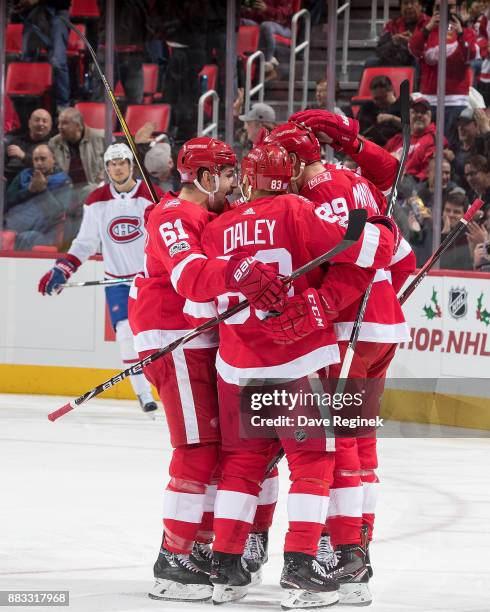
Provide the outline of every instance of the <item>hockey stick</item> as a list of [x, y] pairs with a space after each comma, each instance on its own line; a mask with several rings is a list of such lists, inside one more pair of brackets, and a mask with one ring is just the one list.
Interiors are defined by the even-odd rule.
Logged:
[[[403, 142], [403, 146], [397, 173], [393, 185], [387, 205], [386, 215], [391, 216], [393, 207], [397, 197], [397, 191], [403, 172], [410, 145], [409, 84], [408, 80], [404, 80], [400, 86], [401, 113]], [[343, 393], [347, 379], [349, 374], [367, 305], [374, 282], [374, 280], [372, 280], [366, 290], [358, 310], [342, 365], [337, 388], [335, 393]]]
[[[209, 330], [230, 317], [245, 309], [250, 304], [245, 300], [216, 317], [192, 330], [163, 348], [153, 353], [137, 363], [58, 409], [47, 416], [50, 421], [54, 421], [75, 408], [112, 387], [130, 375], [141, 373], [143, 368], [182, 345], [187, 343], [204, 332]], [[350, 211], [348, 226], [343, 238], [335, 247], [296, 270], [288, 277], [284, 279], [284, 283], [288, 284], [317, 267], [330, 260], [335, 256], [353, 245], [361, 236], [368, 215], [364, 209]]]
[[159, 203], [159, 198], [153, 185], [146, 169], [140, 159], [136, 145], [125, 120], [122, 114], [114, 94], [98, 62], [96, 54], [92, 46], [84, 34], [67, 19], [61, 16], [61, 19], [69, 29], [76, 33], [79, 38], [84, 42], [91, 56], [95, 66], [99, 74], [123, 131], [136, 162], [142, 177], [150, 193], [154, 203]]
[[89, 286], [110, 285], [114, 285], [124, 283], [131, 283], [135, 277], [129, 278], [122, 278], [106, 279], [91, 281], [67, 283], [60, 285], [60, 287], [65, 288], [82, 287]]
[[404, 303], [439, 259], [466, 227], [478, 210], [483, 206], [484, 202], [479, 199], [475, 200], [465, 214], [451, 231], [433, 254], [420, 270], [413, 280], [409, 284], [406, 289], [401, 292], [398, 297], [400, 304]]
[[[444, 252], [446, 251], [471, 220], [484, 203], [482, 200], [476, 199], [463, 217], [444, 240], [411, 282], [404, 291], [399, 294], [398, 299], [401, 305], [403, 305]], [[277, 454], [270, 462], [267, 467], [266, 474], [268, 474], [275, 468], [285, 455], [284, 449], [282, 447]], [[338, 386], [335, 392], [338, 392]]]

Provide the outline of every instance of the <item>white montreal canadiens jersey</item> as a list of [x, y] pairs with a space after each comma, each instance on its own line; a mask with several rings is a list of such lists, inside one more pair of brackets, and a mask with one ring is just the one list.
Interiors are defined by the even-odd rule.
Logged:
[[[82, 223], [78, 234], [71, 246], [69, 253], [78, 258], [82, 263], [98, 251], [100, 244], [104, 261], [105, 273], [108, 277], [131, 277], [143, 270], [145, 237], [144, 216], [146, 208], [153, 202], [148, 189], [142, 181], [138, 180], [135, 186], [129, 193], [118, 193], [111, 184], [107, 184], [95, 190], [88, 196], [84, 209]], [[157, 193], [160, 198], [162, 193], [157, 187]]]

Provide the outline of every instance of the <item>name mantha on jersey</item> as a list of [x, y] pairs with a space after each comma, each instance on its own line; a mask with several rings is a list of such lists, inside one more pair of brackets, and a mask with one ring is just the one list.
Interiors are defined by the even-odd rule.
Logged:
[[152, 202], [151, 196], [146, 186], [141, 180], [137, 180], [135, 187], [128, 193], [118, 193], [110, 183], [97, 189], [90, 194], [83, 209], [83, 218], [80, 230], [68, 253], [75, 255], [82, 262], [92, 255], [96, 253], [101, 245], [105, 268], [105, 274], [110, 277], [118, 277], [133, 276], [143, 269], [145, 233], [144, 224], [144, 214], [146, 209]]

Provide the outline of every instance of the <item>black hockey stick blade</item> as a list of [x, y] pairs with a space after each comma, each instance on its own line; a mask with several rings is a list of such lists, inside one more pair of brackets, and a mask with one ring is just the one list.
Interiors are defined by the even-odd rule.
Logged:
[[[198, 336], [202, 333], [209, 330], [225, 320], [243, 310], [250, 304], [246, 300], [227, 310], [218, 316], [192, 330], [165, 347], [149, 355], [144, 359], [134, 364], [129, 368], [123, 371], [61, 407], [47, 416], [50, 421], [54, 421], [75, 408], [119, 383], [130, 375], [141, 373], [144, 367]], [[307, 273], [316, 267], [330, 260], [338, 254], [353, 245], [361, 236], [367, 217], [367, 212], [362, 209], [350, 211], [347, 230], [342, 240], [332, 249], [310, 262], [299, 268], [288, 277], [284, 279], [284, 283], [288, 284], [300, 276]]]
[[410, 147], [410, 140], [411, 136], [410, 131], [410, 115], [409, 111], [410, 107], [410, 94], [409, 81], [405, 79], [400, 86], [400, 96], [402, 132], [402, 141], [403, 143], [401, 157], [400, 157], [398, 169], [388, 201], [387, 205], [386, 214], [391, 215], [394, 204], [396, 203], [398, 187], [403, 174], [406, 161]]

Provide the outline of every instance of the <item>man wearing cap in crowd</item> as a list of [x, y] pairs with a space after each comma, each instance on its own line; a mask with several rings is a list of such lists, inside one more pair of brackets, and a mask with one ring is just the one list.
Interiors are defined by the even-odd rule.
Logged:
[[[259, 102], [252, 105], [252, 108], [245, 114], [239, 116], [240, 121], [244, 121], [244, 127], [246, 131], [246, 139], [249, 148], [261, 142], [265, 130], [272, 130], [275, 126], [276, 118], [274, 109], [268, 104]], [[245, 141], [241, 143], [245, 145]]]
[[[427, 175], [429, 161], [435, 150], [435, 137], [436, 127], [432, 120], [431, 105], [427, 98], [418, 93], [413, 93], [411, 97], [410, 106], [410, 129], [411, 133], [410, 144], [410, 149], [407, 160], [405, 174], [411, 176], [416, 181], [426, 181]], [[402, 133], [394, 135], [386, 144], [385, 148], [396, 156], [400, 156], [402, 148]], [[447, 141], [445, 138], [444, 143], [445, 148], [444, 151], [445, 158], [451, 162], [454, 158], [454, 153], [447, 148]]]
[[160, 187], [165, 192], [175, 189], [174, 182], [172, 179], [172, 174], [174, 167], [174, 163], [172, 157], [170, 144], [163, 142], [151, 145], [144, 158], [144, 164], [154, 183]]
[[[464, 180], [464, 166], [469, 157], [475, 155], [486, 155], [488, 148], [488, 143], [490, 140], [490, 132], [484, 132], [480, 127], [477, 116], [471, 107], [466, 107], [460, 114], [456, 122], [458, 137], [458, 142], [455, 151], [454, 170], [461, 179]], [[462, 185], [467, 188], [467, 183]]]

